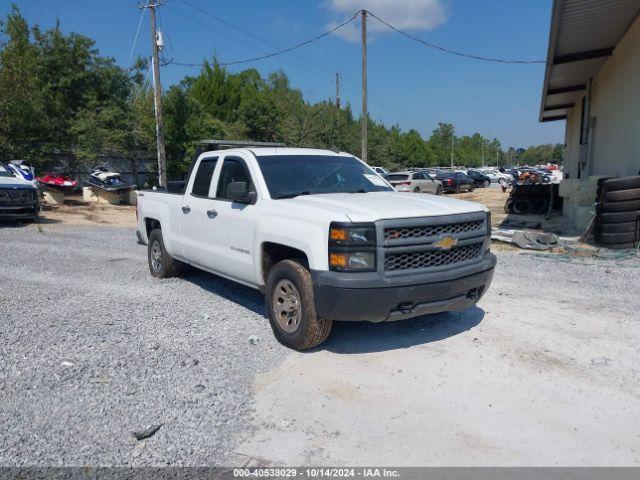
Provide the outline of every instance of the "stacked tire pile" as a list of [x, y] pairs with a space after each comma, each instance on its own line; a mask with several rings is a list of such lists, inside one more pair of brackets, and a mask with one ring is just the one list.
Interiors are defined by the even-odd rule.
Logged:
[[602, 179], [598, 182], [597, 199], [597, 219], [595, 231], [595, 241], [610, 249], [627, 249], [636, 248], [640, 239], [640, 176]]

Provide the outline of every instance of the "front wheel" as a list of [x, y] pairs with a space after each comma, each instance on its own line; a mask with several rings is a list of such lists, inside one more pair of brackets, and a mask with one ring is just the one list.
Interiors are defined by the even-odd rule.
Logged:
[[271, 326], [275, 336], [285, 346], [298, 350], [304, 350], [320, 344], [326, 340], [330, 333], [333, 321], [317, 317], [315, 310], [312, 279], [308, 270], [299, 263], [293, 260], [284, 260], [277, 263], [269, 272], [266, 283], [265, 296], [267, 310]]
[[483, 182], [483, 186], [484, 188], [488, 188], [490, 185], [490, 181], [488, 180], [484, 180]]
[[440, 186], [438, 186], [436, 190], [436, 195], [442, 195], [443, 191], [442, 187]]

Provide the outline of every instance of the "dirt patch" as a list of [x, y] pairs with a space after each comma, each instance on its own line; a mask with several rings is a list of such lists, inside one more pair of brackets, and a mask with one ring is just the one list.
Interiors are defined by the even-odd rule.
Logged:
[[446, 195], [463, 200], [472, 201], [484, 204], [488, 208], [490, 209], [492, 216], [492, 225], [495, 227], [499, 226], [505, 219], [507, 215], [504, 210], [505, 203], [509, 195], [510, 189], [505, 193], [502, 192], [501, 188], [489, 187], [491, 188], [477, 188], [472, 192], [466, 192], [458, 194], [448, 194]]
[[136, 228], [136, 221], [135, 206], [122, 205], [113, 205], [93, 203], [87, 203], [75, 200], [68, 200], [62, 205], [52, 206], [48, 207], [41, 212], [39, 223], [52, 223], [74, 225], [109, 226], [115, 226], [123, 228]]

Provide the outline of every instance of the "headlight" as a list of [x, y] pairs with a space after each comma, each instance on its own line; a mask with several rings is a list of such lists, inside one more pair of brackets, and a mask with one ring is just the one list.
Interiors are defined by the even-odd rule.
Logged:
[[374, 224], [362, 224], [332, 223], [330, 227], [328, 247], [329, 255], [329, 269], [335, 271], [357, 271], [359, 272], [376, 270], [376, 232]]
[[329, 262], [331, 270], [342, 271], [375, 271], [375, 252], [331, 252], [329, 256]]
[[329, 241], [330, 245], [339, 246], [354, 246], [375, 245], [375, 228], [373, 225], [367, 226], [353, 226], [333, 223], [330, 228]]

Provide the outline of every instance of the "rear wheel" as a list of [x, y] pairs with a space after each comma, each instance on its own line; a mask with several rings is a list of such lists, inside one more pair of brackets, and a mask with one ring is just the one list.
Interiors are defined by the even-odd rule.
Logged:
[[148, 262], [151, 275], [157, 278], [169, 278], [179, 275], [181, 269], [178, 261], [173, 259], [168, 253], [165, 248], [162, 235], [162, 231], [159, 229], [154, 229], [149, 236], [148, 251]]
[[333, 321], [320, 318], [316, 315], [313, 294], [313, 285], [309, 271], [299, 263], [293, 260], [283, 260], [276, 264], [269, 272], [266, 283], [265, 297], [270, 323], [275, 336], [283, 345], [298, 350], [304, 350], [318, 345], [326, 340], [330, 333]]
[[437, 186], [436, 191], [436, 195], [442, 195], [443, 191], [443, 190], [442, 186]]
[[413, 191], [415, 193], [420, 193], [421, 191], [419, 187], [415, 187]]
[[484, 188], [488, 188], [490, 185], [490, 181], [488, 180], [484, 180], [483, 182], [483, 186]]

